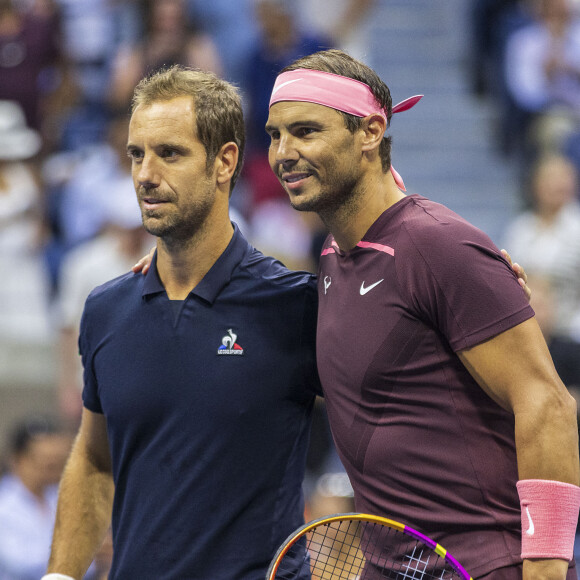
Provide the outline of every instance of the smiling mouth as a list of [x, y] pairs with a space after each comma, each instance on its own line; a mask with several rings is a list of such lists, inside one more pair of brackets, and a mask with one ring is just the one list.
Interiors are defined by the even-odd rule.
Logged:
[[281, 178], [283, 182], [289, 185], [295, 184], [300, 182], [310, 177], [312, 173], [306, 172], [300, 172], [302, 173], [283, 174]]

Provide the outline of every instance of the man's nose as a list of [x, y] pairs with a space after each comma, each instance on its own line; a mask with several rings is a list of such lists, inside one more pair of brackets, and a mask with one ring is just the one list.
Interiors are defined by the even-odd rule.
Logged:
[[298, 159], [299, 155], [296, 146], [295, 139], [290, 135], [285, 135], [280, 137], [275, 146], [274, 156], [277, 163], [282, 164], [295, 161]]
[[146, 188], [156, 187], [159, 181], [157, 164], [154, 159], [150, 156], [145, 155], [137, 167], [135, 176], [139, 185]]

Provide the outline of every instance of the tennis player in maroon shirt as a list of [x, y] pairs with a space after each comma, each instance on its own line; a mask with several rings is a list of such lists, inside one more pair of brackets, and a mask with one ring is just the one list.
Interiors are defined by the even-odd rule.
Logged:
[[556, 372], [532, 310], [508, 262], [485, 234], [445, 207], [418, 195], [406, 195], [402, 179], [390, 164], [391, 139], [384, 136], [392, 115], [414, 106], [419, 96], [392, 107], [389, 89], [374, 71], [340, 51], [330, 50], [305, 57], [282, 71], [274, 85], [266, 130], [271, 138], [270, 163], [296, 210], [317, 212], [331, 232], [322, 251], [319, 274], [318, 364], [334, 438], [353, 485], [357, 510], [401, 520], [435, 539], [452, 552], [474, 577], [499, 579], [574, 578], [573, 545], [580, 502], [578, 440], [576, 406]]

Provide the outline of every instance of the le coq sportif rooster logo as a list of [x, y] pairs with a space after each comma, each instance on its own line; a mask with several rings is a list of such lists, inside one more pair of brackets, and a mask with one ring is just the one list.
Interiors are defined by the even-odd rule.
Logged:
[[221, 346], [218, 348], [217, 353], [219, 355], [243, 355], [243, 349], [237, 342], [237, 334], [233, 333], [233, 329], [228, 329], [227, 332], [228, 334], [223, 337]]

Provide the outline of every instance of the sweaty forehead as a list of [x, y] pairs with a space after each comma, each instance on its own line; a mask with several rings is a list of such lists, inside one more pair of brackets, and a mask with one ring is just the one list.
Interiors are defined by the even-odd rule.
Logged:
[[269, 110], [269, 115], [267, 123], [267, 127], [272, 126], [279, 127], [296, 123], [303, 122], [336, 123], [342, 123], [342, 117], [338, 110], [322, 105], [308, 102], [298, 101], [281, 101], [272, 105]]

